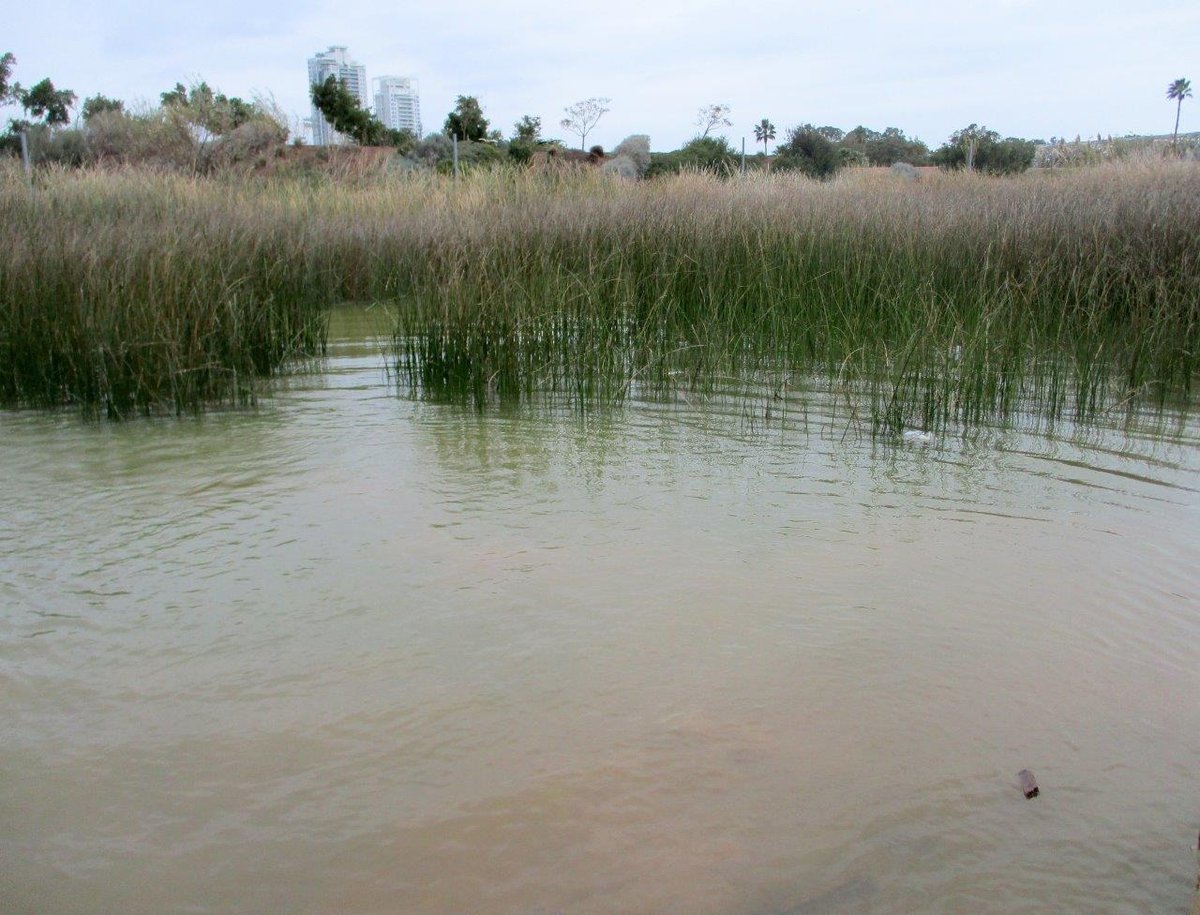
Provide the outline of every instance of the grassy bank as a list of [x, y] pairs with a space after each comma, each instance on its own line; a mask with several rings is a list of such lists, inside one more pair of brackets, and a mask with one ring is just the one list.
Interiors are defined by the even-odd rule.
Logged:
[[852, 171], [828, 184], [782, 175], [723, 181], [697, 175], [633, 184], [594, 174], [485, 174], [457, 183], [434, 177], [354, 182], [193, 181], [135, 173], [48, 176], [32, 196], [11, 174], [0, 189], [0, 397], [11, 404], [91, 403], [114, 411], [245, 398], [249, 381], [320, 345], [322, 309], [339, 301], [385, 301], [397, 308], [396, 355], [401, 378], [422, 394], [479, 405], [552, 391], [584, 404], [710, 384], [748, 373], [784, 382], [791, 373], [816, 370], [865, 397], [877, 428], [969, 422], [1014, 409], [1085, 414], [1119, 402], [1187, 397], [1200, 360], [1200, 169], [1181, 162], [996, 178], [936, 174], [917, 181]]

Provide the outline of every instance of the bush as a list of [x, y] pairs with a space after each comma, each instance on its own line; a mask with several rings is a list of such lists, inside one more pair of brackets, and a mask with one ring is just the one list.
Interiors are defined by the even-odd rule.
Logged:
[[636, 165], [630, 156], [622, 154], [623, 155], [615, 155], [603, 164], [601, 168], [604, 173], [617, 175], [623, 178], [636, 179], [640, 176]]
[[866, 154], [857, 149], [843, 147], [837, 149], [841, 167], [866, 167], [870, 165], [870, 161]]
[[644, 176], [651, 163], [650, 142], [648, 135], [632, 135], [622, 140], [613, 151], [614, 157], [626, 157], [635, 168], [637, 177]]
[[1011, 137], [1001, 140], [997, 132], [972, 124], [950, 136], [949, 140], [929, 157], [934, 164], [950, 169], [959, 169], [967, 167], [969, 148], [974, 144], [973, 169], [993, 174], [1013, 174], [1025, 171], [1032, 165], [1036, 151], [1036, 144], [1032, 141]]
[[256, 118], [239, 126], [210, 144], [201, 159], [206, 169], [243, 164], [277, 148], [281, 149], [287, 138], [287, 131], [274, 121], [266, 118]]
[[55, 129], [38, 123], [29, 129], [28, 136], [29, 149], [31, 159], [34, 164], [51, 164], [69, 167], [80, 167], [88, 161], [88, 148], [84, 131], [77, 129]]
[[787, 141], [777, 149], [776, 167], [783, 170], [794, 170], [822, 180], [835, 174], [842, 164], [839, 152], [832, 142], [818, 131], [809, 125], [788, 130]]
[[431, 133], [416, 144], [409, 156], [417, 162], [433, 168], [440, 162], [452, 160], [453, 151], [453, 142], [448, 135], [441, 133]]

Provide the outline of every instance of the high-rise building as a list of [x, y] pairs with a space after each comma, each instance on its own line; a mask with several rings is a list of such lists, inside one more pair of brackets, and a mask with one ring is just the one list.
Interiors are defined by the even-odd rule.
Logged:
[[[339, 79], [358, 100], [362, 108], [370, 108], [370, 99], [365, 67], [351, 60], [345, 46], [332, 46], [326, 51], [317, 53], [308, 60], [308, 72], [309, 84], [322, 83], [331, 75]], [[312, 111], [312, 142], [316, 145], [335, 145], [346, 141], [337, 132], [314, 105]]]
[[384, 76], [373, 80], [375, 87], [375, 114], [385, 126], [394, 129], [403, 129], [411, 131], [418, 137], [422, 137], [419, 97], [419, 85], [416, 79], [408, 77]]

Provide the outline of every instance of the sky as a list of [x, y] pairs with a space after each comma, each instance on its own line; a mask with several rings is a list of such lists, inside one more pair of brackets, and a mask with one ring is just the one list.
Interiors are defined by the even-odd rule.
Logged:
[[560, 126], [564, 107], [588, 97], [611, 97], [609, 109], [587, 140], [610, 148], [630, 134], [648, 134], [655, 150], [674, 149], [696, 134], [697, 109], [716, 102], [731, 105], [733, 126], [722, 130], [736, 147], [754, 148], [753, 126], [766, 116], [776, 125], [780, 141], [787, 128], [800, 124], [899, 128], [936, 148], [959, 128], [977, 122], [1006, 135], [1034, 138], [1171, 133], [1176, 107], [1164, 97], [1169, 83], [1181, 76], [1193, 80], [1198, 98], [1184, 102], [1181, 131], [1200, 130], [1200, 2], [1196, 0], [996, 0], [992, 2], [820, 2], [769, 0], [612, 0], [549, 2], [542, 0], [386, 2], [379, 0], [115, 0], [106, 4], [63, 0], [46, 10], [29, 3], [9, 5], [3, 18], [0, 47], [18, 58], [14, 77], [27, 86], [47, 77], [83, 98], [98, 93], [148, 105], [176, 83], [204, 80], [229, 96], [271, 95], [297, 128], [308, 113], [306, 60], [331, 45], [345, 45], [371, 78], [388, 74], [418, 78], [425, 132], [438, 130], [458, 95], [476, 95], [492, 125], [508, 136], [521, 115], [540, 116], [544, 135], [574, 141]]

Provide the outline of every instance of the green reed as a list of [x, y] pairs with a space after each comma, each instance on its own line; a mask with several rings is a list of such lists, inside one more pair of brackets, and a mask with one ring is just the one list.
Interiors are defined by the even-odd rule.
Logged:
[[317, 295], [295, 266], [303, 263], [303, 239], [295, 227], [254, 218], [248, 208], [226, 205], [219, 187], [147, 174], [116, 176], [55, 176], [32, 193], [11, 180], [0, 184], [0, 390], [0, 403], [46, 407], [72, 405], [118, 417], [136, 412], [193, 410], [210, 403], [243, 404], [255, 400], [259, 380], [300, 355], [318, 353], [323, 341], [325, 297]]
[[575, 188], [544, 195], [527, 188], [486, 188], [461, 226], [446, 226], [440, 256], [424, 270], [397, 327], [397, 345], [410, 385], [431, 394], [480, 404], [550, 390], [574, 395], [580, 404], [623, 396], [633, 387], [648, 393], [700, 387], [737, 373], [820, 371], [869, 399], [875, 430], [969, 424], [1024, 409], [1081, 418], [1116, 404], [1186, 398], [1197, 369], [1200, 230], [1200, 169], [1163, 166], [1005, 179], [952, 175], [910, 184], [886, 175], [855, 175], [827, 186], [782, 176], [723, 182], [696, 175], [649, 186], [598, 187], [590, 198]]
[[135, 173], [46, 176], [33, 194], [11, 178], [0, 183], [5, 251], [0, 254], [0, 399], [10, 403], [103, 405], [112, 412], [246, 399], [255, 379], [321, 346], [322, 310], [341, 301], [386, 302], [396, 310], [395, 357], [403, 385], [422, 396], [480, 406], [551, 395], [585, 406], [712, 387], [738, 377], [785, 379], [797, 373], [820, 372], [866, 403], [876, 431], [973, 423], [1022, 411], [1081, 417], [1121, 404], [1186, 401], [1200, 363], [1200, 169], [1186, 163], [1159, 163], [1001, 178], [946, 174], [916, 181], [860, 170], [825, 184], [780, 174], [721, 181], [701, 174], [633, 184], [591, 173], [491, 172], [456, 182], [432, 176], [294, 183], [225, 179], [197, 181]]

